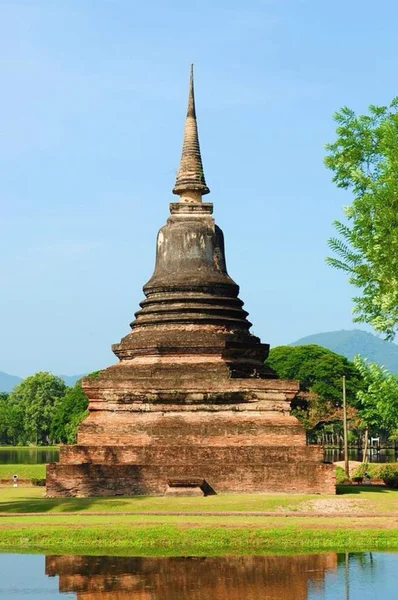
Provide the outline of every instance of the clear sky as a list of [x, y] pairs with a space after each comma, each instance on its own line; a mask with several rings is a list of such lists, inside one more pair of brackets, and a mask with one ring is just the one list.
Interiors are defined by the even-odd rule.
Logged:
[[273, 345], [288, 343], [311, 333], [352, 328], [351, 297], [354, 292], [342, 274], [331, 269], [324, 262], [333, 219], [341, 217], [341, 207], [350, 201], [349, 194], [336, 189], [323, 163], [324, 144], [334, 138], [333, 112], [345, 105], [362, 112], [371, 104], [386, 104], [397, 94], [398, 4], [393, 0], [334, 0], [330, 3], [317, 0], [173, 0], [0, 0], [0, 315], [0, 370], [23, 376], [41, 370], [72, 374], [102, 368], [116, 360], [109, 347], [125, 335], [142, 296], [142, 287], [153, 272], [156, 232], [165, 222], [179, 160], [187, 98], [189, 63], [195, 62], [197, 111], [204, 167], [216, 220], [225, 233], [228, 270], [241, 287], [241, 296], [254, 324], [252, 331]]

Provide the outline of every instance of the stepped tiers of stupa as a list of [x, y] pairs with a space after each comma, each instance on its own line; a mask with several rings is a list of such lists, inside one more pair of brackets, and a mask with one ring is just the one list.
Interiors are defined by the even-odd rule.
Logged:
[[290, 412], [290, 405], [299, 388], [299, 382], [279, 380], [272, 370], [263, 364], [270, 348], [250, 332], [251, 324], [239, 296], [239, 287], [227, 273], [223, 234], [212, 217], [213, 205], [201, 199], [210, 192], [205, 180], [199, 144], [192, 71], [181, 161], [173, 191], [180, 199], [170, 204], [170, 217], [158, 233], [155, 271], [143, 289], [145, 297], [128, 334], [112, 349], [120, 361], [100, 372], [97, 377], [83, 379], [83, 388], [89, 399], [89, 416], [79, 425], [77, 445], [63, 446], [60, 451], [60, 462], [47, 466], [47, 493], [48, 497], [69, 496], [159, 495], [199, 495], [223, 492], [264, 492], [335, 493], [333, 465], [323, 463], [322, 448], [307, 446], [304, 428]]

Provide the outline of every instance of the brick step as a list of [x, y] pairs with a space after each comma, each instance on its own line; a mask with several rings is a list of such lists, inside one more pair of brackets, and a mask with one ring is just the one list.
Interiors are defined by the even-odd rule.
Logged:
[[96, 463], [101, 464], [164, 464], [183, 464], [188, 462], [192, 464], [216, 460], [222, 463], [234, 463], [238, 462], [263, 464], [286, 463], [323, 462], [323, 449], [318, 446], [300, 446], [296, 447], [288, 446], [275, 448], [259, 446], [185, 446], [174, 445], [138, 446], [129, 445], [117, 446], [96, 446], [74, 445], [72, 446], [60, 446], [60, 462], [64, 464]]

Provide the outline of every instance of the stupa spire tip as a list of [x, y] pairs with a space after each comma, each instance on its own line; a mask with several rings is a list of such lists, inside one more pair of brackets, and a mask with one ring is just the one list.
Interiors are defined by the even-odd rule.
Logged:
[[181, 196], [187, 192], [191, 192], [191, 201], [201, 201], [201, 196], [210, 192], [205, 180], [199, 142], [195, 105], [194, 86], [194, 66], [191, 62], [190, 69], [190, 74], [187, 115], [185, 124], [183, 146], [180, 164], [173, 193]]

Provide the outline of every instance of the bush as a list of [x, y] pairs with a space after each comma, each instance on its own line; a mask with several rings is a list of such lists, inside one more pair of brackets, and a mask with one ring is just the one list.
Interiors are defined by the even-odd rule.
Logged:
[[38, 478], [32, 478], [31, 481], [32, 485], [37, 486], [45, 486], [46, 484], [46, 479]]
[[375, 476], [374, 468], [374, 465], [370, 465], [367, 463], [363, 463], [357, 467], [356, 468], [352, 474], [353, 481], [362, 482], [365, 477], [365, 473], [369, 478], [371, 478]]
[[398, 487], [398, 463], [363, 463], [356, 468], [352, 475], [353, 481], [357, 481], [361, 478], [365, 477], [366, 472], [371, 479], [382, 479], [385, 483], [387, 485], [391, 487]]
[[336, 466], [335, 470], [336, 476], [336, 485], [339, 485], [346, 484], [350, 483], [350, 480], [347, 476], [343, 468], [339, 466]]
[[379, 475], [383, 480], [385, 484], [389, 487], [398, 488], [398, 468], [396, 464], [386, 464], [379, 470]]

